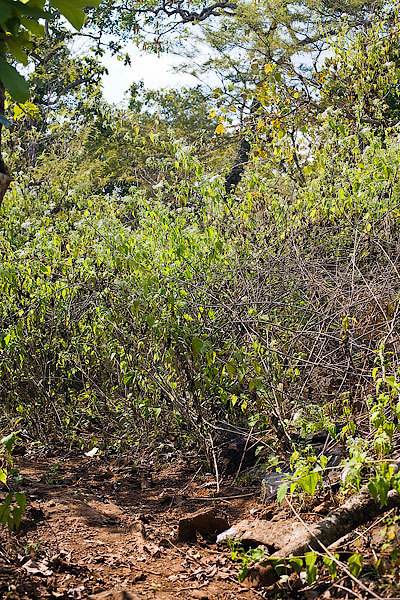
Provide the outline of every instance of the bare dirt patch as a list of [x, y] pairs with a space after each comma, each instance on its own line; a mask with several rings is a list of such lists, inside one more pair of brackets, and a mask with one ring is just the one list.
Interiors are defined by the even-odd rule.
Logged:
[[159, 462], [135, 469], [128, 461], [107, 462], [101, 456], [92, 458], [71, 456], [63, 459], [40, 457], [31, 454], [19, 459], [18, 466], [25, 479], [23, 487], [28, 499], [29, 508], [17, 538], [2, 533], [2, 550], [0, 554], [0, 589], [3, 598], [49, 598], [78, 599], [91, 597], [99, 599], [171, 599], [176, 598], [205, 599], [260, 598], [260, 592], [240, 586], [237, 579], [238, 566], [231, 562], [229, 550], [215, 544], [215, 533], [208, 532], [187, 543], [177, 541], [179, 520], [200, 510], [214, 508], [231, 523], [250, 515], [250, 510], [263, 511], [257, 488], [222, 486], [218, 498], [213, 497], [213, 476], [201, 475], [197, 468], [181, 460]]

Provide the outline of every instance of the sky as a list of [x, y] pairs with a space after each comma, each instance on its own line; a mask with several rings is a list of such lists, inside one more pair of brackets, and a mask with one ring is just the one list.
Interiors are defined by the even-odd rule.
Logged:
[[120, 103], [124, 98], [125, 93], [133, 82], [144, 80], [145, 87], [153, 89], [167, 87], [174, 87], [193, 86], [199, 83], [197, 79], [189, 74], [181, 73], [173, 73], [172, 69], [180, 63], [180, 58], [172, 54], [164, 54], [159, 57], [153, 54], [141, 54], [138, 49], [134, 44], [130, 44], [123, 51], [130, 53], [132, 65], [126, 66], [114, 56], [107, 53], [102, 60], [103, 65], [108, 69], [109, 74], [103, 78], [103, 90], [105, 98], [108, 102], [115, 103]]

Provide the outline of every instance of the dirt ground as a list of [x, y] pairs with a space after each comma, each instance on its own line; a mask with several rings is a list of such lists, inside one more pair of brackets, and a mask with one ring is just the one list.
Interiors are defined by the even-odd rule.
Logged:
[[180, 519], [202, 509], [217, 507], [230, 523], [267, 510], [260, 502], [260, 487], [222, 486], [218, 498], [214, 498], [215, 479], [211, 474], [205, 475], [194, 465], [170, 459], [134, 469], [127, 461], [106, 461], [101, 457], [71, 456], [63, 459], [30, 453], [17, 459], [17, 466], [24, 477], [22, 489], [28, 497], [28, 509], [19, 533], [10, 537], [3, 532], [0, 554], [0, 589], [2, 598], [64, 598], [79, 599], [93, 596], [99, 600], [110, 598], [169, 600], [175, 598], [228, 600], [235, 598], [254, 599], [263, 596], [262, 592], [244, 587], [237, 582], [238, 565], [232, 562], [229, 549], [215, 543], [215, 536], [186, 543], [177, 541], [178, 524]]
[[[51, 599], [74, 600], [132, 600], [149, 599], [230, 600], [234, 599], [285, 598], [296, 600], [399, 597], [400, 569], [388, 570], [387, 583], [384, 594], [379, 594], [373, 568], [365, 565], [370, 572], [362, 588], [345, 574], [333, 583], [329, 576], [321, 574], [317, 584], [308, 588], [305, 580], [295, 574], [284, 584], [279, 582], [274, 588], [250, 589], [238, 582], [239, 565], [231, 560], [231, 552], [225, 545], [216, 545], [215, 532], [202, 536], [198, 534], [190, 541], [179, 541], [179, 522], [197, 512], [215, 508], [219, 517], [226, 519], [227, 526], [246, 519], [267, 519], [273, 522], [277, 536], [286, 534], [293, 516], [287, 506], [278, 507], [274, 499], [268, 505], [261, 502], [260, 485], [229, 485], [229, 480], [223, 480], [217, 498], [215, 476], [205, 473], [195, 456], [178, 459], [174, 454], [144, 461], [137, 467], [130, 458], [110, 459], [101, 455], [92, 457], [70, 452], [53, 454], [34, 448], [17, 457], [15, 465], [23, 476], [21, 490], [27, 494], [28, 506], [19, 531], [10, 535], [0, 528], [0, 598], [10, 600], [38, 600]], [[345, 557], [358, 550], [373, 564], [382, 546], [382, 518], [363, 531], [355, 531], [341, 551]], [[326, 501], [317, 507], [309, 503], [304, 507], [307, 520], [318, 519], [329, 510]]]

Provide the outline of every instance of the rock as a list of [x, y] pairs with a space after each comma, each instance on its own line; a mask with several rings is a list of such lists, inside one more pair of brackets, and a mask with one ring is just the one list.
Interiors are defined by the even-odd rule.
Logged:
[[265, 503], [275, 498], [279, 487], [283, 482], [285, 477], [289, 477], [294, 474], [290, 473], [292, 472], [278, 473], [273, 472], [266, 475], [262, 481], [262, 502]]
[[[285, 480], [290, 482], [290, 480], [294, 474], [288, 471], [283, 473], [267, 473], [262, 482], [261, 486], [262, 502], [265, 503], [275, 498], [279, 487]], [[335, 487], [340, 479], [341, 471], [332, 470], [323, 473], [324, 482], [333, 488]], [[333, 450], [328, 455], [329, 463], [330, 467], [335, 466], [340, 463], [343, 457], [343, 454], [335, 454]]]
[[189, 516], [180, 519], [178, 531], [178, 541], [196, 541], [196, 533], [198, 533], [204, 537], [215, 536], [229, 528], [229, 524], [226, 518], [222, 516], [213, 508], [206, 510], [202, 509]]
[[306, 532], [305, 527], [295, 519], [283, 519], [276, 521], [268, 521], [260, 519], [245, 519], [234, 525], [235, 535], [229, 535], [230, 539], [240, 540], [244, 547], [251, 547], [261, 545], [266, 546], [271, 553], [277, 551], [303, 532]]
[[106, 590], [106, 591], [89, 596], [90, 600], [140, 600], [139, 596], [129, 590], [125, 589], [113, 589], [111, 590]]
[[268, 587], [276, 583], [277, 579], [276, 573], [273, 567], [270, 565], [263, 566], [259, 565], [251, 569], [250, 573], [242, 583], [242, 584], [249, 588], [256, 587]]

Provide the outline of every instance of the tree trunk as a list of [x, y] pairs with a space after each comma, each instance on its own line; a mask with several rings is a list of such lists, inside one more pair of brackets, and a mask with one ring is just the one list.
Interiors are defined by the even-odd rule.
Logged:
[[226, 176], [224, 185], [225, 189], [225, 197], [229, 196], [230, 194], [234, 192], [242, 177], [246, 164], [248, 163], [250, 150], [250, 144], [246, 138], [242, 138], [240, 142], [235, 160], [230, 170]]
[[[235, 160], [231, 168], [226, 176], [224, 185], [225, 189], [225, 198], [227, 198], [230, 194], [234, 192], [241, 179], [249, 159], [251, 146], [249, 141], [243, 136], [240, 141]], [[262, 104], [254, 97], [250, 109], [250, 127], [252, 132], [254, 130], [256, 122], [256, 113]]]
[[[4, 162], [2, 155], [2, 133], [3, 125], [0, 121], [0, 208], [6, 192], [10, 184], [11, 180], [10, 172]], [[5, 90], [4, 86], [0, 80], [0, 116], [4, 116], [5, 106]]]

